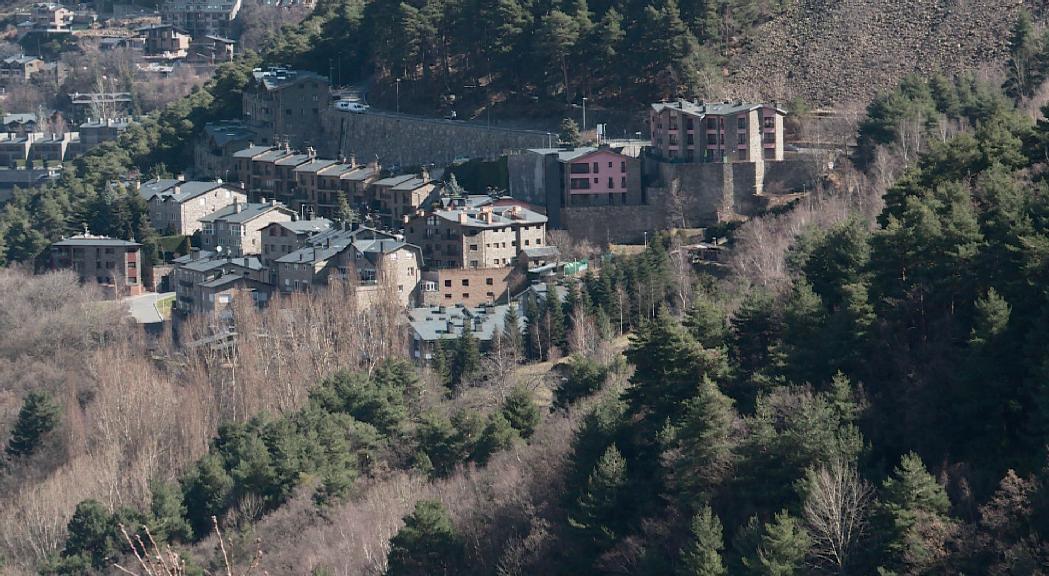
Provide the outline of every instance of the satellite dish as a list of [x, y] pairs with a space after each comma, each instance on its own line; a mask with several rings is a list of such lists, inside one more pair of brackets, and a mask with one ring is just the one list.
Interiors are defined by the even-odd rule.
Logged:
[[223, 250], [223, 247], [221, 246], [217, 246], [216, 248], [216, 252], [220, 254]]

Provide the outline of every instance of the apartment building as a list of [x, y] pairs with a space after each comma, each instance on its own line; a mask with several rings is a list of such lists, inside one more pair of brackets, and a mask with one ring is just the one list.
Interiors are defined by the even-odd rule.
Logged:
[[231, 24], [238, 14], [242, 5], [241, 0], [166, 0], [161, 7], [162, 23], [173, 25], [185, 30], [193, 37], [203, 37], [209, 35], [228, 37], [232, 33]]
[[199, 178], [221, 178], [226, 181], [236, 182], [241, 181], [238, 175], [238, 171], [236, 154], [251, 147], [255, 133], [238, 121], [223, 121], [204, 125], [204, 129], [195, 141], [193, 151], [194, 158], [193, 173]]
[[740, 100], [709, 103], [680, 99], [673, 102], [652, 103], [649, 115], [652, 150], [661, 159], [674, 162], [758, 162], [766, 160], [783, 161], [783, 118], [787, 112], [771, 104], [748, 103]]
[[261, 304], [268, 300], [272, 288], [266, 282], [267, 272], [258, 257], [231, 257], [206, 250], [195, 250], [189, 254], [172, 261], [173, 266], [171, 278], [176, 296], [176, 309], [184, 314], [217, 312], [231, 305], [239, 293], [250, 293], [255, 302]]
[[642, 165], [633, 147], [603, 145], [599, 147], [551, 148], [518, 150], [507, 157], [510, 196], [520, 200], [544, 207], [551, 226], [560, 227], [561, 208], [579, 206], [600, 206], [643, 205], [646, 200], [642, 182]]
[[319, 234], [323, 234], [332, 230], [331, 221], [324, 218], [313, 218], [306, 220], [280, 221], [269, 224], [262, 232], [262, 259], [267, 264], [276, 259], [310, 245], [310, 239]]
[[374, 181], [372, 185], [375, 202], [380, 218], [385, 225], [398, 227], [404, 223], [405, 219], [439, 196], [440, 190], [436, 181], [431, 180], [427, 171], [423, 170], [419, 175], [400, 175]]
[[156, 179], [140, 184], [139, 189], [140, 194], [146, 201], [154, 228], [169, 234], [191, 235], [202, 229], [201, 219], [235, 203], [247, 204], [247, 195], [241, 188], [221, 181], [207, 182]]
[[84, 234], [73, 236], [54, 243], [51, 248], [51, 264], [54, 269], [71, 269], [79, 275], [81, 282], [95, 282], [108, 288], [116, 295], [136, 295], [143, 292], [141, 245], [136, 242], [95, 235], [85, 232]]
[[118, 118], [90, 119], [82, 123], [77, 127], [81, 142], [85, 150], [103, 143], [117, 140], [122, 133], [126, 132], [129, 127], [135, 122], [133, 118], [127, 117], [122, 117]]
[[46, 73], [54, 73], [57, 65], [52, 63], [48, 63], [41, 59], [34, 56], [21, 55], [17, 56], [11, 56], [0, 60], [0, 82], [9, 83], [25, 83], [37, 76]]
[[69, 31], [70, 27], [73, 23], [75, 16], [74, 12], [57, 3], [45, 2], [34, 4], [31, 10], [31, 16], [34, 28], [38, 30], [42, 30], [50, 32], [64, 32]]
[[346, 230], [339, 229], [316, 235], [308, 240], [309, 245], [274, 260], [273, 265], [277, 286], [282, 293], [306, 290], [335, 281], [351, 282], [354, 286], [358, 305], [365, 308], [394, 293], [400, 304], [406, 307], [415, 303], [423, 262], [420, 249], [379, 231], [362, 227], [356, 227]]
[[295, 213], [276, 201], [272, 200], [255, 203], [244, 203], [236, 202], [200, 219], [201, 225], [201, 248], [220, 253], [235, 257], [260, 254], [262, 249], [262, 230], [273, 222], [294, 220]]
[[341, 173], [339, 177], [341, 190], [346, 194], [351, 206], [368, 209], [375, 208], [372, 184], [381, 178], [381, 166], [374, 161], [364, 165], [357, 165], [351, 157], [349, 163], [357, 166], [352, 170]]
[[136, 30], [138, 35], [144, 39], [144, 53], [146, 57], [169, 59], [186, 58], [192, 39], [189, 31], [170, 24], [160, 24], [141, 27]]
[[253, 70], [251, 80], [242, 97], [244, 122], [259, 132], [261, 144], [273, 145], [282, 141], [296, 148], [304, 149], [308, 146], [317, 147], [328, 143], [321, 138], [322, 128], [320, 110], [330, 105], [330, 84], [328, 78], [311, 72], [276, 68]]
[[432, 268], [495, 268], [514, 265], [520, 249], [545, 245], [547, 217], [512, 201], [504, 204], [489, 196], [474, 195], [465, 197], [441, 198], [430, 210], [420, 211], [409, 220], [405, 227], [405, 236], [408, 241], [421, 247], [425, 258]]

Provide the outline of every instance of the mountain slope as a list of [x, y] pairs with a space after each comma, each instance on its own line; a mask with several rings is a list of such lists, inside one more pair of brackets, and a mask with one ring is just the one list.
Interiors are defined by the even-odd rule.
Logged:
[[878, 92], [893, 87], [901, 77], [914, 73], [922, 75], [941, 72], [947, 75], [976, 70], [987, 64], [998, 65], [1005, 61], [1010, 28], [1023, 3], [992, 0], [796, 0], [780, 15], [759, 27], [752, 43], [740, 50], [730, 67], [729, 85], [739, 94], [782, 99], [799, 96], [818, 105], [864, 102]]

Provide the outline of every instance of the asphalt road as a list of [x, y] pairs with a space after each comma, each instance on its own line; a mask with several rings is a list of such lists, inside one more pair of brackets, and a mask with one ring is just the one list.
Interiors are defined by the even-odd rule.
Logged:
[[160, 313], [156, 306], [157, 301], [165, 298], [174, 296], [175, 292], [169, 292], [165, 293], [148, 293], [137, 296], [127, 297], [124, 302], [128, 304], [130, 314], [139, 324], [147, 324], [163, 322], [164, 318]]

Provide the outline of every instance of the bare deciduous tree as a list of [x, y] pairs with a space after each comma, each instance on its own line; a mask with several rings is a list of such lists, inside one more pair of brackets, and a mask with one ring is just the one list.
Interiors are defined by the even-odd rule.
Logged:
[[860, 477], [854, 465], [836, 459], [830, 463], [809, 471], [806, 476], [807, 493], [803, 508], [803, 514], [813, 540], [812, 554], [837, 574], [844, 574], [853, 546], [865, 530], [868, 508], [873, 492], [871, 486]]

